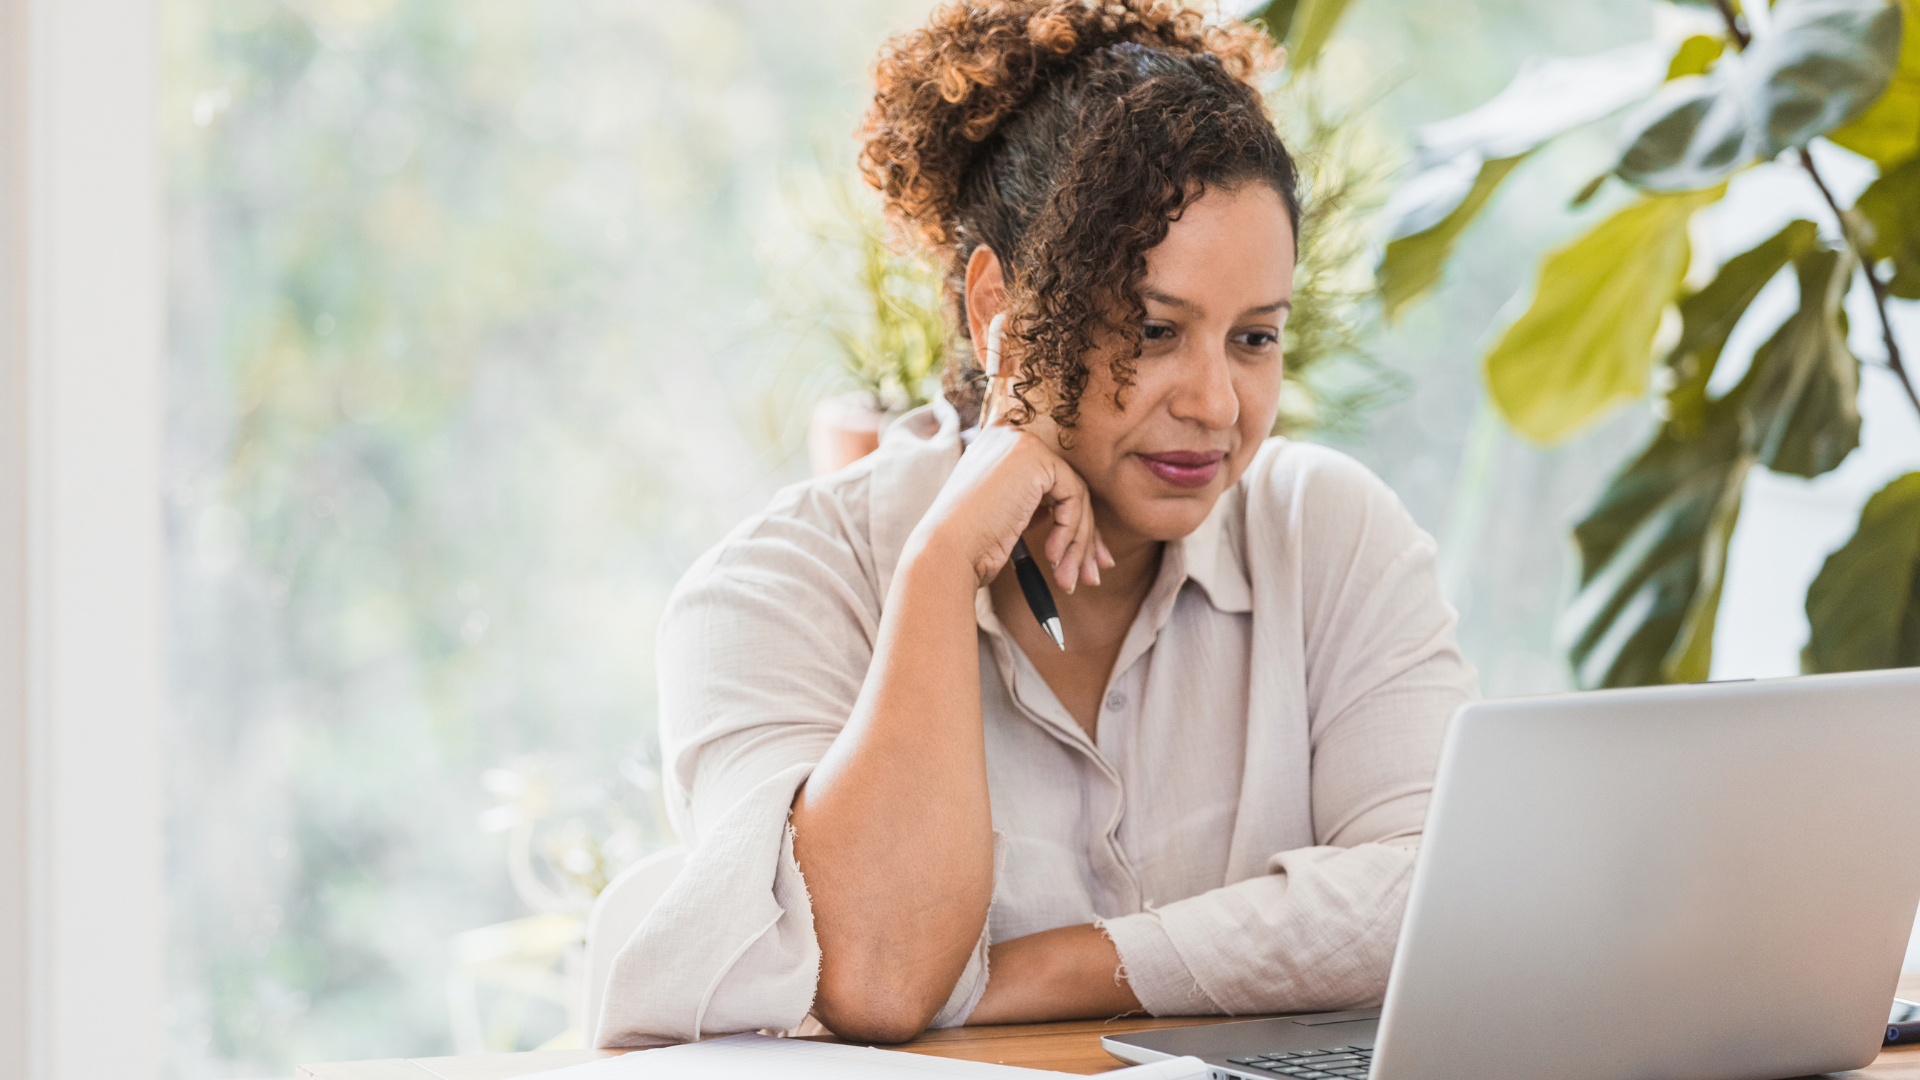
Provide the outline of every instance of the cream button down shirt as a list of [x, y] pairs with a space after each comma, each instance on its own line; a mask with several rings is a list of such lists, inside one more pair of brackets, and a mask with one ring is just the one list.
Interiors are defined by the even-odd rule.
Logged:
[[[1474, 693], [1475, 675], [1454, 646], [1454, 616], [1437, 591], [1434, 547], [1390, 490], [1361, 465], [1329, 449], [1273, 438], [1196, 532], [1165, 547], [1158, 576], [1121, 648], [1093, 739], [1071, 718], [997, 618], [985, 588], [977, 596], [983, 716], [995, 846], [994, 894], [980, 941], [934, 1025], [963, 1024], [989, 982], [988, 945], [1063, 925], [1095, 923], [1113, 940], [1132, 990], [1156, 1016], [1324, 1010], [1377, 1003], [1383, 994], [1445, 722]], [[875, 453], [847, 470], [791, 487], [702, 558], [683, 578], [663, 618], [657, 662], [670, 813], [692, 849], [685, 870], [616, 958], [598, 1027], [598, 1046], [654, 1045], [746, 1030], [798, 1028], [812, 1008], [820, 954], [787, 819], [794, 794], [850, 716], [868, 670], [886, 595], [904, 543], [963, 452], [957, 415], [941, 401], [900, 419]]]

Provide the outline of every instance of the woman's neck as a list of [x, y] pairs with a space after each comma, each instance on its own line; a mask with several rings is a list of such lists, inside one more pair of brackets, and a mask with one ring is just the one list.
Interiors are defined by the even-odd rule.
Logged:
[[[1029, 613], [1011, 564], [990, 585], [993, 605], [1008, 633], [1089, 738], [1097, 739], [1100, 706], [1124, 643], [1157, 576], [1165, 544], [1120, 530], [1102, 534], [1116, 565], [1102, 570], [1100, 586], [1080, 585], [1071, 593], [1051, 583], [1065, 638], [1064, 650], [1056, 646]], [[1025, 535], [1027, 544], [1044, 565], [1043, 546], [1051, 521], [1044, 521]]]

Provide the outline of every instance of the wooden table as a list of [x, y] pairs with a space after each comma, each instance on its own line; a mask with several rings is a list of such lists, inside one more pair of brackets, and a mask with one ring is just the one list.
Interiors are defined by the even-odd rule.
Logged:
[[[1140, 1019], [1043, 1024], [969, 1027], [933, 1031], [895, 1050], [1083, 1074], [1106, 1071], [1123, 1065], [1100, 1048], [1099, 1039], [1108, 1034], [1218, 1022], [1220, 1018]], [[300, 1066], [297, 1080], [503, 1080], [598, 1059], [616, 1051], [572, 1050], [412, 1059], [391, 1059]], [[1920, 1080], [1920, 1046], [1885, 1050], [1867, 1069], [1838, 1075], [1855, 1080]], [[1900, 996], [1920, 1000], [1920, 974], [1902, 975]]]

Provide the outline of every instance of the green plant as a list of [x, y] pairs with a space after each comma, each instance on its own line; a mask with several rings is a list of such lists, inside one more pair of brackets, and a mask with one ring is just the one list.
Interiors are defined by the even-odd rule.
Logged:
[[[1654, 389], [1662, 422], [1651, 442], [1621, 470], [1574, 532], [1582, 563], [1580, 587], [1561, 624], [1576, 680], [1589, 688], [1706, 679], [1729, 544], [1738, 522], [1744, 478], [1756, 466], [1806, 478], [1832, 471], [1859, 444], [1859, 359], [1849, 350], [1841, 302], [1856, 272], [1871, 286], [1887, 366], [1920, 411], [1887, 311], [1891, 299], [1920, 299], [1920, 31], [1920, 0], [1776, 0], [1758, 37], [1734, 0], [1688, 7], [1711, 20], [1673, 49], [1646, 43], [1590, 57], [1531, 63], [1487, 106], [1420, 131], [1414, 171], [1388, 204], [1389, 242], [1379, 270], [1385, 312], [1392, 318], [1437, 282], [1454, 242], [1517, 163], [1551, 138], [1624, 109], [1617, 164], [1574, 196], [1582, 206], [1614, 176], [1635, 190], [1637, 199], [1543, 261], [1532, 303], [1487, 352], [1482, 365], [1491, 401], [1515, 431], [1538, 444], [1556, 444]], [[1808, 672], [1920, 664], [1920, 473], [1897, 479], [1868, 503], [1854, 538], [1830, 557], [1806, 599], [1812, 634], [1802, 660]], [[1687, 290], [1690, 218], [1722, 197], [1730, 177], [1747, 168], [1794, 168], [1816, 187], [1840, 226], [1833, 236], [1804, 220], [1725, 262], [1703, 288]], [[1738, 385], [1717, 396], [1708, 389], [1725, 344], [1762, 288], [1790, 267], [1799, 288], [1799, 307], [1755, 353]], [[1838, 204], [1807, 147], [1822, 138], [1873, 161], [1880, 175], [1850, 209]], [[1679, 340], [1657, 356], [1656, 338], [1669, 305], [1678, 305]]]
[[1287, 145], [1293, 149], [1301, 175], [1302, 214], [1291, 311], [1284, 329], [1285, 380], [1276, 434], [1354, 433], [1367, 412], [1404, 388], [1404, 379], [1378, 362], [1370, 347], [1380, 328], [1373, 300], [1377, 291], [1370, 249], [1392, 170], [1386, 149], [1364, 110], [1338, 109], [1328, 104], [1328, 92], [1316, 68], [1297, 70], [1268, 96]]
[[1302, 215], [1291, 311], [1284, 330], [1285, 382], [1275, 432], [1298, 436], [1319, 433], [1353, 433], [1367, 413], [1404, 389], [1404, 378], [1378, 363], [1370, 344], [1381, 328], [1372, 302], [1378, 291], [1370, 250], [1393, 168], [1368, 108], [1333, 108], [1329, 80], [1317, 62], [1351, 0], [1271, 0], [1248, 13], [1286, 53], [1286, 64], [1266, 98], [1301, 174]]
[[800, 332], [802, 338], [825, 338], [837, 369], [881, 411], [896, 414], [927, 404], [935, 393], [950, 344], [937, 265], [920, 253], [894, 245], [874, 192], [846, 177], [847, 169], [821, 164], [789, 193], [810, 242], [800, 261], [814, 266], [791, 268], [809, 281], [794, 300], [806, 313]]
[[876, 206], [856, 204], [853, 193], [842, 188], [843, 213], [855, 229], [858, 293], [867, 318], [856, 324], [836, 323], [831, 330], [850, 376], [886, 411], [902, 411], [924, 405], [937, 390], [938, 374], [946, 357], [947, 333], [940, 298], [940, 277], [934, 265], [916, 252], [899, 250], [889, 242], [885, 226]]

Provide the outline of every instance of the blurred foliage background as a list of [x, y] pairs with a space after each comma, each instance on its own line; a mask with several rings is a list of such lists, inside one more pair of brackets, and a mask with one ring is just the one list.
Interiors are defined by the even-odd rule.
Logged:
[[[181, 1077], [286, 1075], [294, 1062], [532, 1047], [566, 1034], [565, 995], [535, 975], [564, 961], [570, 925], [598, 883], [622, 863], [671, 841], [659, 811], [651, 640], [661, 606], [685, 565], [781, 485], [804, 475], [804, 424], [816, 400], [867, 385], [846, 370], [845, 327], [865, 317], [856, 271], [865, 255], [819, 225], [850, 166], [869, 60], [885, 35], [920, 22], [929, 0], [687, 1], [166, 0], [164, 105], [171, 224], [170, 410], [166, 467], [171, 597], [169, 1074]], [[1463, 612], [1462, 641], [1494, 696], [1567, 687], [1552, 630], [1575, 579], [1567, 528], [1656, 419], [1629, 408], [1547, 450], [1513, 439], [1484, 407], [1478, 356], [1549, 248], [1589, 229], [1618, 204], [1568, 208], [1566, 194], [1610, 166], [1613, 138], [1605, 123], [1558, 138], [1504, 179], [1427, 299], [1384, 329], [1361, 298], [1325, 331], [1325, 382], [1289, 399], [1296, 428], [1355, 453], [1384, 476], [1442, 543], [1446, 589]], [[1313, 85], [1275, 92], [1292, 137], [1365, 140], [1352, 155], [1390, 170], [1410, 154], [1412, 129], [1486, 102], [1531, 55], [1582, 55], [1647, 38], [1667, 5], [1638, 0], [1548, 6], [1517, 0], [1357, 0], [1317, 52]], [[1328, 295], [1367, 290], [1344, 271], [1371, 241], [1347, 234], [1326, 255]]]
[[[183, 0], [167, 4], [165, 113], [172, 227], [168, 478], [174, 750], [170, 759], [170, 1065], [174, 1076], [285, 1075], [294, 1062], [480, 1049], [456, 1033], [457, 934], [531, 913], [509, 870], [518, 815], [544, 815], [547, 828], [528, 841], [534, 873], [564, 896], [569, 831], [607, 838], [617, 809], [636, 849], [668, 842], [656, 802], [651, 643], [660, 607], [684, 565], [797, 471], [796, 445], [766, 420], [791, 371], [762, 303], [762, 255], [790, 232], [782, 177], [822, 136], [851, 129], [867, 60], [885, 27], [922, 13], [892, 3], [832, 3], [806, 15], [779, 4], [527, 4], [431, 0]], [[538, 1000], [514, 1030], [501, 1037], [532, 1046], [566, 1027], [559, 1003]]]
[[[1538, 445], [1555, 445], [1620, 407], [1652, 403], [1662, 422], [1645, 449], [1618, 473], [1574, 531], [1582, 559], [1580, 590], [1564, 614], [1562, 635], [1580, 687], [1702, 682], [1712, 674], [1720, 608], [1748, 481], [1759, 471], [1815, 482], [1841, 468], [1862, 444], [1862, 363], [1878, 366], [1920, 421], [1920, 401], [1894, 326], [1920, 295], [1920, 37], [1918, 0], [1779, 0], [1743, 11], [1734, 0], [1710, 4], [1667, 9], [1666, 25], [1646, 42], [1596, 55], [1531, 61], [1497, 97], [1467, 114], [1415, 130], [1415, 168], [1395, 193], [1379, 277], [1389, 318], [1439, 280], [1449, 247], [1520, 161], [1559, 134], [1619, 113], [1618, 160], [1570, 197], [1576, 207], [1625, 182], [1625, 206], [1543, 262], [1529, 304], [1486, 354], [1482, 366], [1491, 402], [1511, 429]], [[1809, 584], [1802, 669], [1812, 673], [1920, 665], [1920, 506], [1912, 497], [1917, 471], [1896, 479], [1862, 507], [1861, 526]], [[1751, 226], [1818, 197], [1825, 226], [1800, 216], [1738, 255], [1694, 242], [1695, 218], [1733, 194], [1750, 171], [1798, 189], [1798, 198], [1741, 198]], [[1848, 296], [1871, 309], [1862, 336], [1879, 338], [1864, 354], [1849, 336]], [[1777, 301], [1754, 307], [1776, 281], [1793, 277], [1798, 309], [1785, 317]], [[1720, 361], [1729, 341], [1751, 331], [1772, 335], [1758, 349]], [[1842, 203], [1827, 175], [1846, 175], [1852, 198]]]

